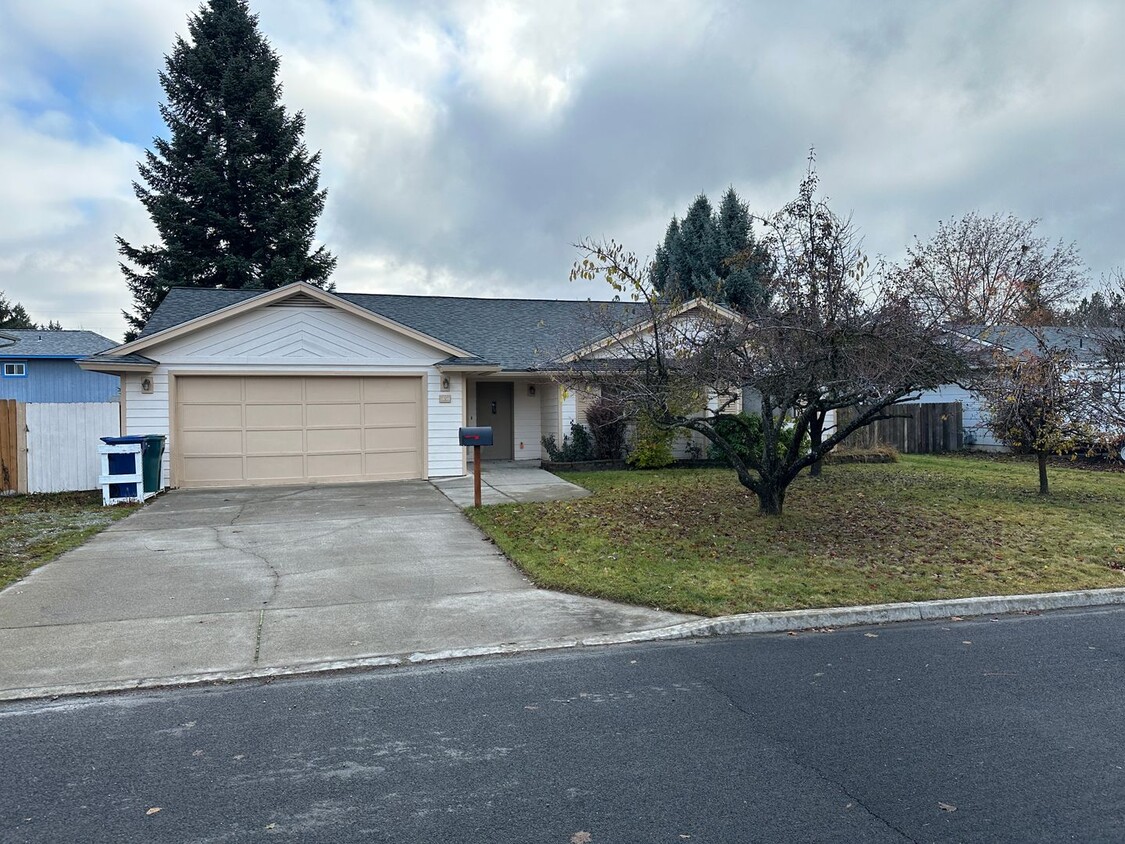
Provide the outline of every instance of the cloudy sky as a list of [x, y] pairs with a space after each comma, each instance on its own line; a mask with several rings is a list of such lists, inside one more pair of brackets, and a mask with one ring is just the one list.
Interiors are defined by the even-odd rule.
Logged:
[[[1125, 4], [1117, 0], [971, 0], [931, 3], [868, 0], [778, 3], [743, 0], [551, 0], [443, 2], [372, 0], [251, 0], [262, 29], [280, 54], [285, 104], [306, 114], [308, 146], [322, 151], [322, 184], [329, 192], [318, 235], [340, 259], [335, 281], [342, 291], [602, 299], [605, 289], [566, 281], [576, 239], [610, 235], [649, 255], [668, 224], [702, 190], [713, 197], [732, 184], [758, 214], [772, 211], [795, 192], [810, 145], [815, 145], [823, 189], [838, 211], [853, 213], [871, 254], [898, 258], [914, 234], [929, 235], [939, 220], [975, 209], [1041, 219], [1041, 234], [1077, 242], [1094, 278], [1125, 263]], [[157, 71], [197, 0], [6, 0], [0, 7], [0, 289], [38, 318], [120, 338], [129, 298], [116, 264], [115, 233], [137, 244], [152, 241], [153, 229], [131, 189], [137, 159], [163, 129]]]

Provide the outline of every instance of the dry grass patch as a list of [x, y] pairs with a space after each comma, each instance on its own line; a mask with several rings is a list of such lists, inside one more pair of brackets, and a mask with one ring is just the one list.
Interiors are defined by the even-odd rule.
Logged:
[[567, 476], [595, 493], [581, 501], [487, 507], [470, 515], [537, 584], [546, 587], [703, 615], [1125, 585], [1125, 475], [1053, 468], [1051, 497], [1038, 497], [1034, 463], [905, 456], [896, 464], [830, 466], [820, 480], [803, 477], [792, 487], [781, 519], [759, 516], [755, 498], [722, 469], [600, 473]]
[[121, 505], [103, 508], [100, 491], [0, 497], [0, 588], [20, 579], [33, 569], [54, 559], [64, 552], [79, 545], [115, 521], [132, 513], [140, 505]]

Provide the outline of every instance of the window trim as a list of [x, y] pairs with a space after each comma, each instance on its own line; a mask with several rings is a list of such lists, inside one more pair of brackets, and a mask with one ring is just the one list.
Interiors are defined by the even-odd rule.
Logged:
[[[0, 370], [0, 377], [7, 378], [26, 378], [28, 375], [27, 361], [4, 361]], [[20, 371], [9, 371], [9, 366], [14, 370], [18, 367]]]

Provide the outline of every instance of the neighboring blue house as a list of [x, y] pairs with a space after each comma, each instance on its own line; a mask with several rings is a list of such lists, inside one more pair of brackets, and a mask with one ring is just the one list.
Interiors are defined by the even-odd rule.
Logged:
[[91, 331], [0, 329], [0, 399], [12, 399], [26, 403], [69, 403], [118, 401], [121, 381], [115, 376], [85, 371], [78, 367], [75, 360], [104, 351], [118, 344]]

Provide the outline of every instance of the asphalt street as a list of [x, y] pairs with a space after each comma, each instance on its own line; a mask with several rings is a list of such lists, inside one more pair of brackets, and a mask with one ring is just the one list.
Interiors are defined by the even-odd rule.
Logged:
[[1125, 841], [1125, 643], [1125, 610], [1116, 609], [602, 648], [273, 682], [0, 706], [0, 756], [4, 761], [0, 838], [6, 842], [292, 841], [495, 842], [880, 842]]

